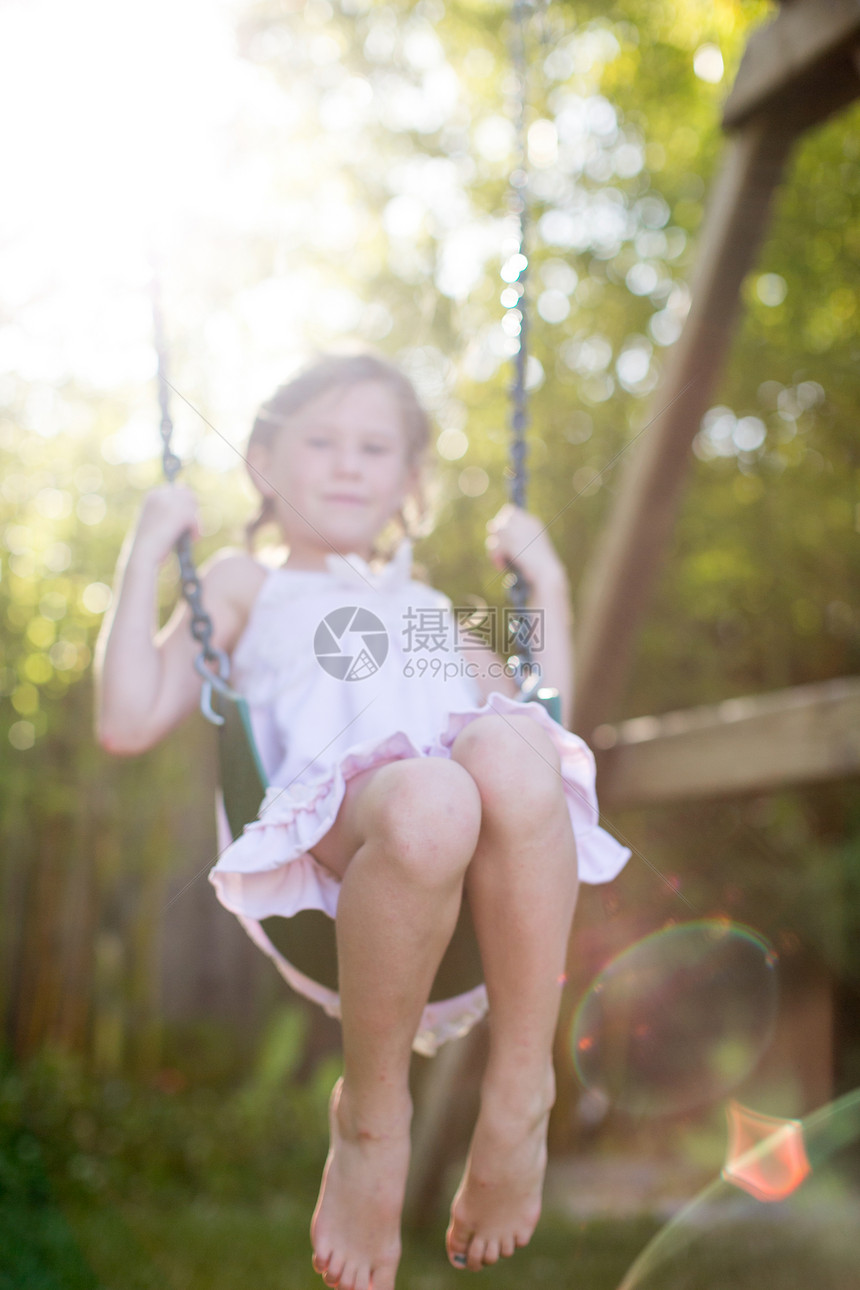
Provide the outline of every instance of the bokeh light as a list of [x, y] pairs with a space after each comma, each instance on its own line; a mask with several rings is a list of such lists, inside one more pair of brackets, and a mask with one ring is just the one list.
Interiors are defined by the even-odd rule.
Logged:
[[765, 305], [772, 308], [777, 307], [785, 300], [788, 289], [786, 281], [781, 275], [774, 273], [767, 273], [759, 276], [756, 281], [755, 292], [758, 299]]
[[719, 47], [709, 42], [703, 44], [695, 51], [693, 63], [695, 75], [701, 80], [715, 84], [722, 80], [724, 73], [724, 61]]
[[737, 1086], [754, 1068], [769, 1043], [777, 1011], [778, 993], [774, 954], [768, 943], [749, 927], [720, 920], [703, 920], [664, 928], [627, 949], [601, 971], [584, 998], [572, 1022], [571, 1049], [577, 1072], [585, 1088], [602, 1090], [610, 1106], [635, 1115], [676, 1114], [711, 1103]]
[[478, 497], [483, 495], [489, 487], [489, 476], [483, 468], [476, 466], [468, 466], [458, 476], [458, 487], [463, 494], [469, 497]]

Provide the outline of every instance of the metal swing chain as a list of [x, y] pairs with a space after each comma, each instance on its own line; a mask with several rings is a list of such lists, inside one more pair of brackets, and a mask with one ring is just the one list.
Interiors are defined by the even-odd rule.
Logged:
[[[529, 423], [527, 383], [529, 316], [526, 297], [529, 262], [528, 253], [528, 152], [526, 119], [528, 99], [528, 65], [526, 32], [529, 13], [535, 9], [534, 0], [513, 0], [511, 54], [516, 81], [516, 134], [518, 162], [511, 175], [508, 205], [517, 222], [516, 275], [510, 282], [510, 287], [517, 292], [517, 301], [508, 307], [508, 315], [516, 324], [511, 330], [518, 338], [518, 347], [513, 357], [514, 377], [510, 390], [510, 471], [509, 498], [514, 506], [525, 508], [528, 473], [526, 461], [528, 449], [526, 434]], [[529, 619], [525, 611], [530, 588], [514, 565], [510, 567], [515, 577], [507, 592], [515, 613], [511, 616], [509, 645], [513, 652], [512, 661], [521, 689], [527, 688], [533, 665]]]
[[[192, 556], [190, 531], [180, 534], [175, 546], [180, 569], [182, 594], [192, 612], [191, 635], [202, 646], [193, 666], [204, 681], [201, 696], [201, 712], [213, 724], [222, 725], [225, 719], [212, 709], [212, 690], [216, 689], [225, 694], [233, 693], [227, 683], [230, 672], [230, 662], [226, 653], [212, 645], [214, 624], [203, 603], [203, 589]], [[163, 472], [168, 483], [172, 484], [183, 465], [172, 447], [173, 424], [170, 412], [165, 340], [157, 278], [154, 279], [152, 308], [154, 339], [157, 361], [158, 397], [161, 417], [160, 432], [163, 446], [162, 457]]]

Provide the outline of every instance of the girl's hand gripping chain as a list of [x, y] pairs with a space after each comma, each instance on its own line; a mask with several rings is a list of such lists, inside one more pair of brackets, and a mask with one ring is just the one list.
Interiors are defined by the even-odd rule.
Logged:
[[[146, 495], [136, 524], [130, 532], [119, 560], [113, 602], [102, 626], [96, 656], [96, 722], [99, 741], [111, 753], [133, 756], [153, 746], [191, 713], [199, 699], [201, 682], [193, 667], [200, 646], [189, 631], [190, 611], [183, 601], [178, 604], [169, 622], [159, 630], [157, 623], [158, 573], [182, 534], [187, 533], [195, 540], [199, 531], [197, 503], [193, 493], [183, 485], [171, 484], [158, 487]], [[223, 552], [200, 569], [208, 607], [214, 627], [213, 646], [229, 651], [240, 634], [263, 574], [249, 554]]]
[[573, 698], [573, 661], [570, 601], [566, 571], [554, 548], [543, 523], [538, 517], [509, 503], [504, 505], [487, 524], [486, 549], [495, 567], [500, 570], [512, 565], [518, 570], [529, 589], [527, 608], [539, 616], [532, 639], [533, 660], [540, 673], [542, 683], [558, 689], [561, 706], [561, 723], [566, 726], [571, 718]]
[[159, 566], [167, 559], [180, 536], [185, 532], [190, 532], [193, 541], [199, 536], [199, 523], [197, 501], [192, 491], [183, 485], [173, 483], [155, 488], [145, 497], [133, 538], [130, 558], [136, 558], [139, 551]]
[[534, 595], [547, 583], [556, 583], [565, 579], [564, 569], [548, 536], [545, 526], [536, 516], [507, 502], [487, 524], [486, 550], [496, 568], [502, 570], [511, 564], [517, 569]]

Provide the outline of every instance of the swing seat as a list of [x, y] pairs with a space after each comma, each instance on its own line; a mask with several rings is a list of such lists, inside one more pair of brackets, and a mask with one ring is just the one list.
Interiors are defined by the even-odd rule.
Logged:
[[218, 746], [219, 778], [225, 811], [229, 826], [231, 838], [235, 840], [243, 831], [245, 826], [256, 818], [262, 801], [268, 787], [268, 780], [258, 753], [253, 733], [249, 708], [246, 700], [235, 692], [213, 688], [210, 703], [221, 722], [218, 726]]
[[[242, 696], [219, 687], [212, 691], [211, 704], [223, 723], [219, 725], [218, 751], [221, 790], [231, 838], [236, 839], [256, 817], [269, 783], [254, 740], [248, 704]], [[266, 933], [285, 958], [307, 976], [332, 990], [338, 990], [338, 971], [334, 921], [320, 910], [301, 910], [290, 918], [273, 917], [262, 921]], [[431, 1002], [453, 997], [481, 985], [483, 970], [468, 903], [464, 896], [453, 935], [440, 965], [429, 997]], [[539, 687], [527, 699], [539, 702], [557, 722], [561, 715], [558, 691], [548, 687]]]
[[[247, 824], [256, 818], [268, 784], [254, 739], [247, 702], [241, 695], [214, 688], [211, 700], [213, 709], [224, 721], [219, 727], [218, 750], [221, 790], [231, 838], [238, 838]], [[274, 917], [262, 921], [264, 930], [280, 953], [301, 972], [329, 989], [338, 990], [338, 970], [334, 921], [320, 910], [307, 909], [298, 912], [290, 918]], [[428, 1001], [433, 1002], [456, 996], [480, 985], [483, 980], [482, 964], [467, 902], [464, 897], [454, 933], [439, 967]]]
[[539, 703], [557, 723], [562, 724], [561, 703], [560, 695], [557, 689], [550, 687], [540, 687], [533, 694], [529, 696], [529, 700]]

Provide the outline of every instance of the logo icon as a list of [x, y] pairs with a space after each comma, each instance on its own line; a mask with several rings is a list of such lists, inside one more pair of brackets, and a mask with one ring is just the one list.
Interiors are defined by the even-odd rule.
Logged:
[[389, 646], [388, 634], [382, 621], [366, 608], [347, 606], [332, 611], [320, 622], [314, 637], [314, 653], [321, 667], [336, 679], [350, 681], [365, 679], [378, 671], [387, 657]]

